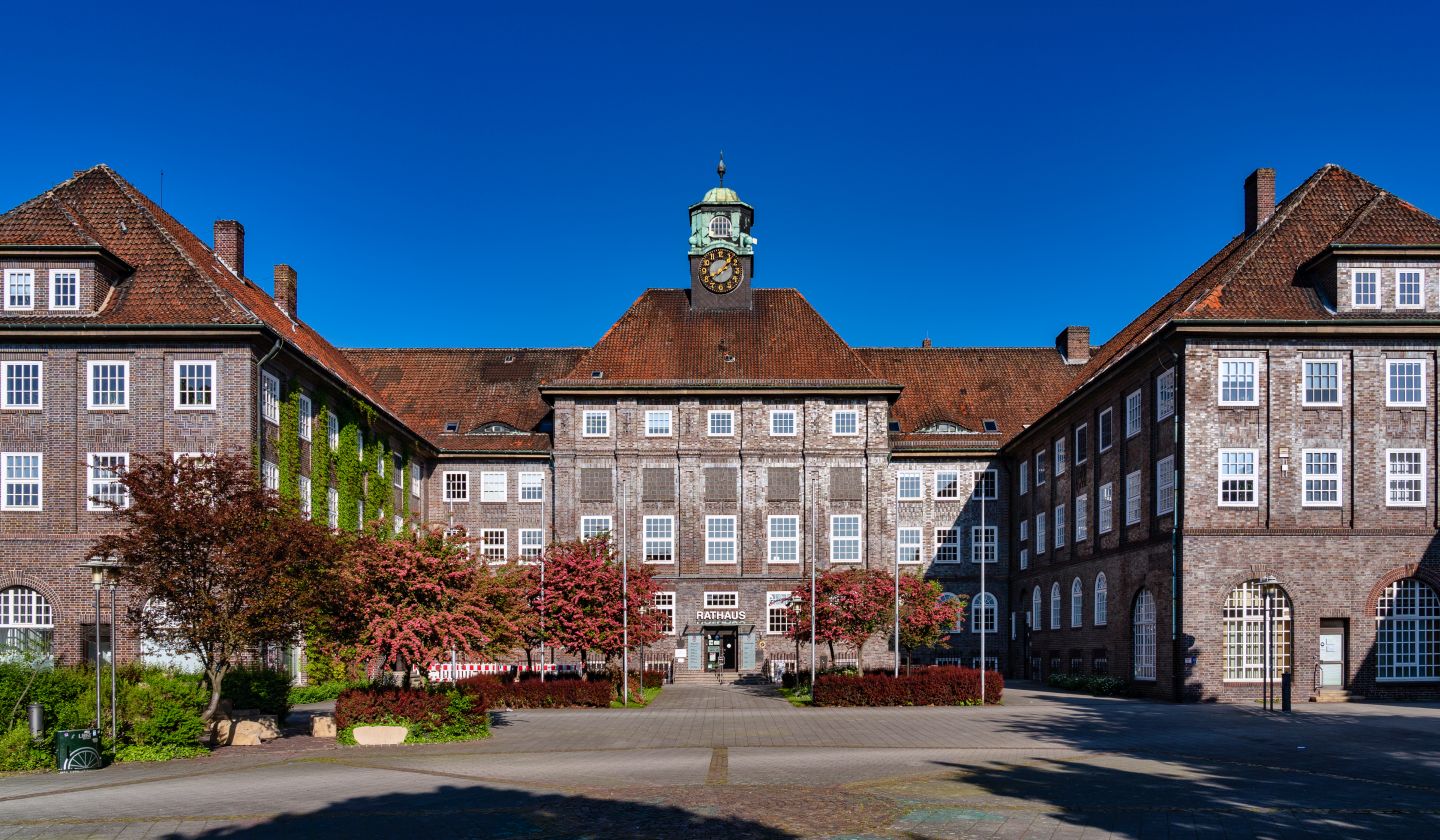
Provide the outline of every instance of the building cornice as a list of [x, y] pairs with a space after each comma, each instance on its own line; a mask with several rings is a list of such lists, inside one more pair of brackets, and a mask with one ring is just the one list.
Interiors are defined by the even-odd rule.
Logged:
[[71, 257], [78, 258], [97, 259], [111, 267], [122, 277], [129, 277], [136, 269], [102, 246], [66, 245], [34, 245], [0, 244], [0, 256], [9, 257], [34, 257], [48, 259]]

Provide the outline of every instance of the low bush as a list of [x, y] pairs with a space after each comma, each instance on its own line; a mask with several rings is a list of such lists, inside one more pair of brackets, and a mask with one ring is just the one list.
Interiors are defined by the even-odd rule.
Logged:
[[425, 742], [463, 740], [484, 737], [488, 732], [488, 714], [484, 695], [474, 691], [455, 690], [451, 688], [403, 688], [392, 686], [353, 688], [342, 692], [336, 700], [335, 719], [341, 743], [354, 743], [353, 727], [367, 725], [402, 725], [410, 729], [406, 742]]
[[794, 689], [806, 687], [810, 684], [810, 674], [808, 670], [788, 670], [782, 673], [781, 680], [781, 687], [787, 689]]
[[[162, 751], [191, 751], [198, 748], [198, 742], [205, 729], [201, 715], [210, 696], [202, 676], [133, 667], [121, 670], [124, 688], [120, 702], [121, 741], [130, 745]], [[157, 757], [142, 760], [164, 760]]]
[[1129, 682], [1121, 678], [1101, 675], [1077, 675], [1052, 673], [1047, 679], [1047, 685], [1058, 689], [1082, 691], [1097, 696], [1118, 696], [1128, 693], [1130, 686]]
[[541, 708], [586, 707], [606, 708], [616, 693], [610, 680], [585, 680], [573, 679], [551, 680], [547, 677], [546, 681], [528, 680], [517, 682], [506, 682], [491, 676], [479, 676], [458, 681], [457, 687], [462, 691], [479, 695], [487, 708]]
[[[917, 669], [910, 674], [895, 677], [883, 674], [847, 675], [828, 674], [817, 676], [813, 690], [814, 706], [976, 705], [980, 704], [980, 671], [976, 669], [946, 666]], [[998, 673], [991, 671], [986, 673], [986, 702], [999, 703], [1003, 695], [1003, 679]]]
[[317, 703], [335, 699], [343, 692], [352, 688], [362, 688], [370, 685], [369, 681], [328, 680], [303, 686], [290, 686], [288, 693], [288, 701], [292, 707], [298, 705]]
[[186, 746], [178, 745], [166, 745], [156, 746], [150, 745], [128, 744], [116, 749], [114, 757], [117, 762], [153, 762], [196, 757], [208, 754], [211, 750], [198, 744]]
[[261, 667], [240, 667], [228, 672], [222, 683], [222, 697], [231, 700], [234, 709], [243, 710], [255, 709], [264, 714], [276, 714], [278, 722], [283, 723], [290, 710], [289, 694], [291, 679], [287, 672]]
[[665, 684], [666, 674], [661, 671], [647, 670], [640, 673], [640, 676], [642, 688], [650, 689], [655, 688], [661, 688]]
[[54, 768], [55, 761], [50, 738], [43, 738], [38, 741], [32, 741], [27, 724], [21, 723], [0, 734], [0, 771], [19, 771]]

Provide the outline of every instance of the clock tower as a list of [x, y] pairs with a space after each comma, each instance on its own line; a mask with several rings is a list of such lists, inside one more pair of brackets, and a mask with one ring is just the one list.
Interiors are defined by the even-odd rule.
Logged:
[[746, 310], [752, 306], [751, 281], [753, 272], [755, 239], [750, 236], [754, 208], [741, 201], [735, 191], [724, 186], [725, 166], [722, 155], [717, 171], [721, 185], [708, 191], [700, 202], [689, 207], [690, 224], [689, 255], [691, 278], [691, 308], [696, 311]]

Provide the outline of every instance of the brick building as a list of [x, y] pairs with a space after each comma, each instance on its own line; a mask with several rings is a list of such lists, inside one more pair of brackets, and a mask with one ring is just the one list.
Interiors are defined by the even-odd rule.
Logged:
[[[647, 289], [593, 348], [336, 350], [300, 320], [296, 272], [275, 266], [273, 297], [245, 276], [243, 227], [218, 221], [209, 247], [106, 167], [94, 167], [0, 217], [3, 492], [0, 528], [0, 635], [47, 642], [59, 658], [84, 657], [91, 589], [77, 565], [108, 516], [87, 498], [116, 492], [105, 469], [138, 453], [258, 452], [263, 480], [345, 529], [367, 519], [463, 525], [486, 563], [529, 563], [549, 542], [610, 531], [631, 561], [656, 570], [672, 633], [645, 654], [687, 669], [759, 670], [793, 663], [782, 597], [817, 569], [869, 566], [926, 575], [974, 603], [965, 629], [924, 659], [976, 661], [981, 628], [990, 628], [987, 655], [1012, 676], [1094, 671], [1127, 678], [1159, 697], [1234, 700], [1258, 694], [1267, 669], [1293, 671], [1301, 696], [1350, 691], [1379, 696], [1440, 696], [1440, 572], [1436, 565], [1434, 334], [1440, 318], [1440, 222], [1344, 170], [1327, 165], [1277, 205], [1272, 171], [1260, 169], [1246, 181], [1245, 230], [1109, 342], [1093, 347], [1085, 327], [1066, 327], [1049, 347], [1020, 348], [851, 348], [795, 289], [755, 288], [754, 210], [722, 185], [690, 208], [689, 287]], [[866, 646], [867, 664], [888, 664], [892, 655], [883, 641]], [[122, 654], [137, 650], [121, 629]]]

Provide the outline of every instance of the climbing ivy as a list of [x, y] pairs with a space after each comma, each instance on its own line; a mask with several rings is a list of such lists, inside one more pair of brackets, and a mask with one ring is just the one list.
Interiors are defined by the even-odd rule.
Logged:
[[403, 519], [408, 522], [410, 517], [411, 510], [410, 475], [413, 459], [413, 454], [408, 444], [406, 444], [402, 464], [402, 474], [399, 478], [401, 487], [399, 493], [401, 501], [401, 514]]
[[299, 426], [299, 404], [300, 392], [295, 379], [291, 378], [285, 384], [285, 389], [279, 408], [280, 422], [276, 439], [279, 476], [279, 492], [282, 498], [299, 501], [300, 453]]
[[359, 452], [359, 428], [352, 418], [342, 416], [338, 446], [334, 455], [335, 480], [338, 498], [338, 513], [339, 527], [357, 531], [362, 524], [359, 520], [359, 504], [362, 500], [363, 478]]
[[333, 464], [333, 456], [329, 443], [328, 424], [330, 413], [327, 405], [319, 403], [317, 393], [312, 431], [311, 458], [311, 496], [312, 514], [318, 521], [325, 522], [328, 516], [328, 492]]

